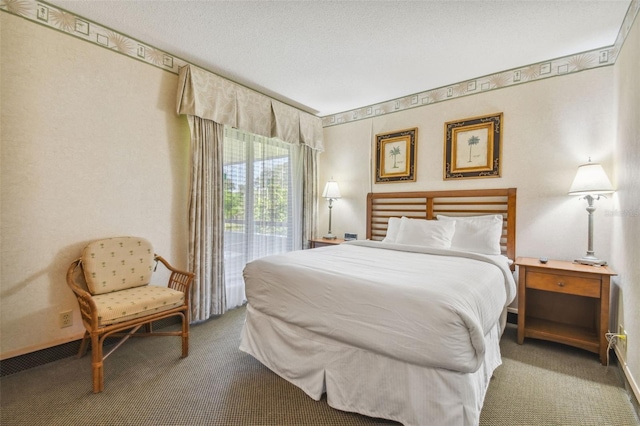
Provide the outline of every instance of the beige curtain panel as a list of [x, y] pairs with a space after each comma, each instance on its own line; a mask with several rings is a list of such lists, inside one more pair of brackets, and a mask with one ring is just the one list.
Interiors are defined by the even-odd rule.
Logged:
[[322, 122], [319, 118], [244, 87], [214, 74], [191, 65], [180, 68], [177, 99], [177, 114], [191, 115], [268, 137], [273, 137], [294, 144], [302, 143], [317, 151], [323, 151]]
[[188, 269], [196, 274], [191, 289], [191, 322], [205, 321], [212, 316], [224, 314], [227, 309], [224, 274], [224, 249], [223, 245], [224, 225], [224, 216], [223, 205], [224, 191], [221, 184], [223, 176], [223, 161], [222, 152], [223, 126], [212, 121], [193, 116], [187, 116], [191, 133], [191, 187], [189, 205], [189, 230]]

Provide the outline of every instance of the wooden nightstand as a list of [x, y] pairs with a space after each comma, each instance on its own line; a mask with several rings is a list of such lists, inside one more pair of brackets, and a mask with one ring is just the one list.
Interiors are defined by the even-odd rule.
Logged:
[[336, 238], [337, 239], [328, 239], [319, 238], [315, 239], [311, 239], [310, 242], [310, 247], [311, 249], [321, 247], [341, 244], [346, 241], [345, 240]]
[[515, 264], [519, 266], [518, 311], [518, 343], [522, 345], [525, 337], [548, 340], [574, 346], [599, 354], [601, 364], [607, 364], [607, 343], [605, 335], [608, 331], [610, 288], [610, 277], [617, 274], [605, 266], [597, 267], [584, 265], [563, 261], [550, 260], [545, 264], [540, 263], [539, 259], [518, 257]]

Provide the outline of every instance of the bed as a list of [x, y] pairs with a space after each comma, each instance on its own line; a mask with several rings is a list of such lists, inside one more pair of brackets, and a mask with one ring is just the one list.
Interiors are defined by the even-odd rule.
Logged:
[[367, 196], [367, 239], [258, 259], [247, 264], [244, 271], [248, 303], [240, 348], [317, 401], [325, 394], [329, 405], [336, 409], [397, 421], [405, 425], [476, 425], [493, 371], [501, 364], [499, 343], [506, 319], [506, 308], [516, 295], [512, 272], [515, 255], [516, 188], [483, 190], [372, 193]]

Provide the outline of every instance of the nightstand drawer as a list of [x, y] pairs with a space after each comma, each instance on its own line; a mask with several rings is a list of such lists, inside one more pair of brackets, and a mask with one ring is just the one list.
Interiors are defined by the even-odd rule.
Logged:
[[526, 282], [526, 287], [541, 290], [584, 296], [588, 297], [599, 298], [601, 294], [601, 281], [597, 279], [592, 279], [567, 275], [551, 274], [527, 271]]

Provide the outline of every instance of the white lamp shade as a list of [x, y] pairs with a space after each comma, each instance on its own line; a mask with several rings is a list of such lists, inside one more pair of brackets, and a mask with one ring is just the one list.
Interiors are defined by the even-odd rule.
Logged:
[[579, 166], [578, 170], [570, 189], [569, 194], [574, 195], [602, 194], [614, 192], [612, 185], [604, 170], [600, 164], [596, 163], [588, 163]]
[[323, 198], [330, 199], [337, 199], [341, 198], [340, 190], [338, 185], [337, 182], [333, 181], [328, 181], [325, 186], [322, 196]]

